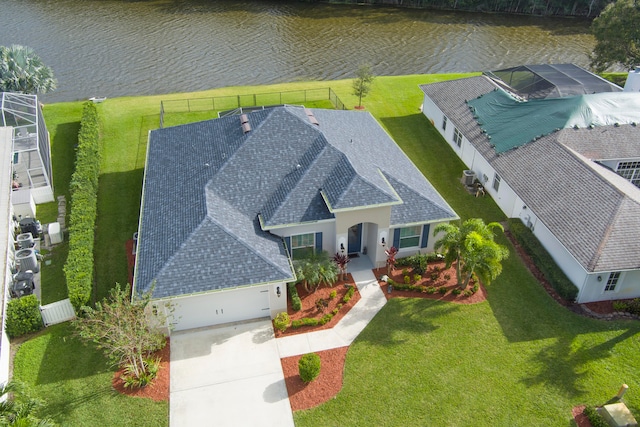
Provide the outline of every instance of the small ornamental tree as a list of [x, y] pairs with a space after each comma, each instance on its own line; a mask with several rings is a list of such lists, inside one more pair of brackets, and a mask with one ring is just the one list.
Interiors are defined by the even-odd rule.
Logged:
[[346, 273], [347, 268], [347, 264], [350, 262], [350, 258], [346, 255], [341, 253], [337, 253], [333, 256], [333, 260], [337, 266], [339, 270], [339, 274], [340, 274], [339, 280], [343, 281]]
[[[164, 334], [159, 330], [151, 327], [147, 313], [147, 307], [151, 298], [150, 291], [130, 301], [130, 286], [122, 287], [117, 283], [106, 299], [97, 303], [95, 309], [87, 306], [82, 308], [83, 315], [78, 317], [73, 323], [81, 339], [95, 343], [98, 349], [102, 349], [106, 357], [115, 365], [125, 369], [124, 383], [141, 386], [145, 385], [154, 378], [157, 371], [157, 363], [151, 358], [151, 354], [164, 347], [166, 343]], [[153, 312], [159, 324], [164, 324], [166, 320], [160, 312], [154, 308]]]
[[362, 64], [356, 72], [356, 77], [352, 84], [353, 94], [359, 98], [359, 102], [358, 107], [362, 107], [362, 98], [366, 96], [369, 92], [375, 76], [373, 75], [372, 68], [370, 64]]
[[395, 246], [393, 246], [385, 250], [385, 254], [387, 255], [386, 266], [387, 264], [387, 274], [390, 275], [392, 270], [396, 263], [397, 262], [396, 257], [398, 250]]
[[302, 356], [299, 361], [298, 365], [299, 369], [299, 375], [303, 382], [308, 383], [312, 381], [317, 378], [320, 372], [321, 368], [321, 363], [320, 356], [315, 353], [309, 353]]

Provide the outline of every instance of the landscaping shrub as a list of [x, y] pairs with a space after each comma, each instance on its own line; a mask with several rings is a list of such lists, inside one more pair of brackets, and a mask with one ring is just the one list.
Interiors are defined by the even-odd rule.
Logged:
[[454, 288], [452, 291], [452, 294], [457, 295], [455, 296], [459, 295], [463, 292], [462, 289], [458, 288]]
[[467, 289], [463, 291], [463, 295], [466, 297], [469, 297], [473, 295], [474, 293], [471, 289]]
[[447, 288], [444, 286], [442, 286], [438, 288], [438, 292], [443, 295], [447, 293]]
[[590, 406], [586, 406], [582, 413], [587, 417], [592, 427], [609, 427], [609, 425], [597, 411], [594, 407]]
[[316, 326], [319, 324], [319, 320], [315, 318], [300, 318], [302, 319], [297, 319], [292, 321], [291, 323], [291, 327], [294, 328], [298, 328], [304, 326]]
[[414, 274], [413, 278], [415, 283], [416, 282], [417, 282], [421, 280], [422, 278], [423, 277], [419, 274]]
[[295, 311], [300, 311], [302, 307], [302, 303], [297, 290], [296, 284], [292, 282], [288, 284], [288, 288], [290, 299], [291, 297], [292, 309]]
[[405, 284], [409, 284], [411, 283], [411, 279], [409, 275], [405, 275], [403, 279]]
[[627, 305], [627, 311], [631, 313], [636, 315], [640, 315], [640, 298], [636, 298], [626, 303], [628, 304]]
[[429, 294], [433, 294], [437, 292], [437, 288], [433, 286], [430, 286], [426, 288], [426, 293]]
[[549, 283], [562, 298], [568, 301], [573, 301], [577, 298], [578, 290], [576, 287], [567, 277], [558, 266], [553, 259], [539, 241], [527, 227], [518, 219], [509, 219], [509, 229], [516, 240], [530, 257]]
[[316, 299], [315, 306], [318, 310], [323, 312], [328, 305], [328, 301], [322, 298]]
[[[427, 268], [428, 262], [437, 259], [434, 254], [421, 254], [419, 253], [414, 255], [397, 260], [396, 266], [406, 267], [410, 267], [413, 271], [413, 273], [421, 275], [425, 272]], [[405, 270], [408, 271], [408, 269], [403, 269], [403, 276]]]
[[622, 312], [627, 311], [628, 307], [626, 303], [627, 302], [618, 301], [614, 301], [612, 305], [614, 311]]
[[329, 295], [329, 299], [333, 299], [337, 296], [337, 292], [336, 290], [332, 290]]
[[308, 383], [312, 381], [317, 378], [320, 372], [321, 367], [321, 363], [320, 356], [315, 353], [309, 353], [302, 356], [299, 361], [298, 365], [299, 369], [299, 375], [303, 382]]
[[344, 297], [343, 298], [343, 302], [345, 303], [349, 302], [353, 295], [355, 291], [355, 287], [351, 286], [349, 286], [349, 288]]
[[327, 323], [331, 321], [334, 315], [333, 313], [327, 313], [320, 319], [318, 323], [321, 325], [325, 325]]
[[100, 141], [98, 115], [95, 104], [91, 102], [85, 102], [78, 137], [75, 170], [71, 178], [70, 189], [71, 194], [69, 222], [69, 252], [64, 268], [69, 298], [77, 313], [91, 298], [93, 283], [94, 260], [93, 256], [95, 227], [97, 207], [97, 196], [100, 160]]
[[289, 315], [285, 312], [278, 313], [274, 320], [274, 326], [279, 330], [282, 332], [286, 331], [290, 323], [290, 319]]
[[149, 357], [143, 361], [145, 368], [144, 372], [136, 374], [134, 365], [127, 365], [124, 370], [124, 374], [121, 376], [125, 388], [141, 388], [147, 386], [155, 379], [160, 368], [160, 357]]
[[6, 323], [5, 331], [10, 338], [18, 337], [28, 333], [35, 332], [43, 328], [43, 323], [39, 307], [39, 303], [36, 296], [32, 294], [18, 299], [14, 299], [10, 300], [7, 306]]

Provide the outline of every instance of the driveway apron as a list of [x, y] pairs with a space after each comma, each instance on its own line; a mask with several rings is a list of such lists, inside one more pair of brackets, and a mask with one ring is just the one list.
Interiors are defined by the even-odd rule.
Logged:
[[170, 392], [170, 427], [195, 426], [261, 426], [294, 427], [293, 418], [273, 329], [269, 319], [255, 322], [233, 324], [224, 326], [198, 329], [173, 333], [171, 337]]

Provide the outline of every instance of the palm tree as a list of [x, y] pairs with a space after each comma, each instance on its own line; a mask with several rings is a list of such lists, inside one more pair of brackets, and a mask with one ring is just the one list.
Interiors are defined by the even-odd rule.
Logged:
[[474, 273], [487, 285], [500, 274], [502, 270], [501, 261], [507, 258], [509, 253], [507, 248], [495, 242], [493, 229], [497, 228], [503, 231], [503, 227], [499, 223], [493, 222], [486, 225], [481, 218], [473, 218], [464, 222], [460, 227], [450, 223], [438, 225], [434, 231], [434, 235], [443, 232], [444, 236], [433, 245], [435, 250], [443, 249], [445, 253], [445, 261], [448, 269], [455, 261], [458, 285], [464, 289], [469, 283]]
[[310, 288], [317, 289], [318, 286], [324, 283], [331, 287], [336, 282], [338, 275], [338, 267], [329, 257], [327, 251], [309, 253], [304, 259], [294, 260], [294, 265], [297, 277], [302, 281], [307, 292], [310, 292]]
[[52, 70], [37, 56], [32, 48], [18, 45], [13, 45], [9, 47], [0, 46], [0, 92], [17, 92], [29, 94], [45, 93], [56, 89], [56, 80], [54, 79]]
[[[27, 427], [50, 427], [55, 424], [49, 419], [39, 419], [32, 415], [38, 405], [37, 401], [22, 394], [23, 388], [21, 384], [17, 382], [11, 381], [2, 386], [0, 390], [0, 399], [7, 397], [0, 404], [0, 425]], [[14, 398], [18, 395], [22, 396], [18, 403]]]

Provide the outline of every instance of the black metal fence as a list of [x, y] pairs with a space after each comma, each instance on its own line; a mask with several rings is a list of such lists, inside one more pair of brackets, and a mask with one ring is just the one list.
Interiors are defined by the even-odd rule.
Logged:
[[160, 128], [164, 127], [164, 115], [171, 113], [181, 113], [211, 111], [218, 111], [231, 110], [239, 108], [291, 104], [303, 104], [307, 102], [329, 100], [336, 109], [346, 109], [345, 105], [331, 88], [318, 88], [314, 89], [304, 89], [300, 90], [255, 94], [236, 95], [204, 98], [199, 98], [161, 101], [160, 112]]

